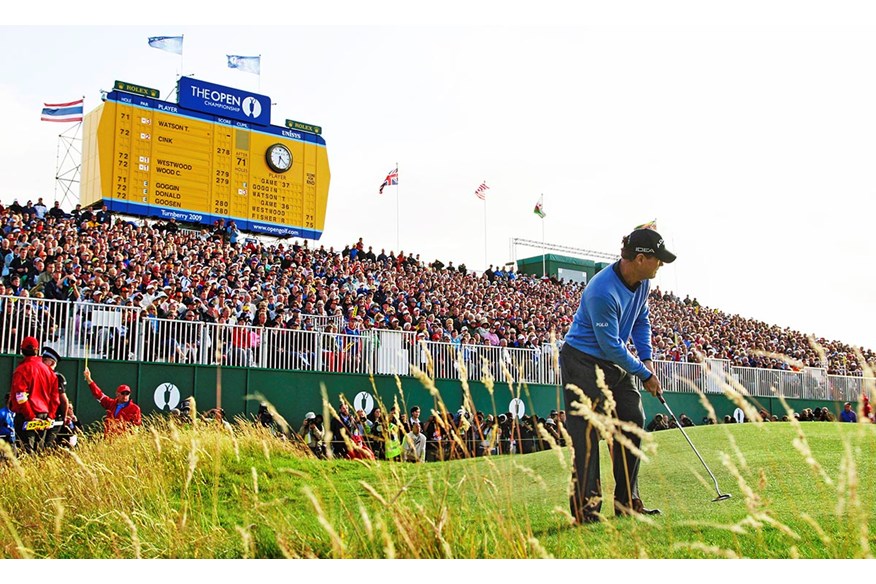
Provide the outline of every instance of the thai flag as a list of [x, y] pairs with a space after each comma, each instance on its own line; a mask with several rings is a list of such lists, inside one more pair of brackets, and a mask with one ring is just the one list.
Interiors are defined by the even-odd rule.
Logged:
[[396, 167], [395, 169], [389, 172], [379, 190], [379, 194], [383, 194], [383, 190], [386, 186], [397, 185], [398, 183], [398, 168]]
[[83, 99], [71, 102], [55, 104], [44, 103], [41, 116], [41, 121], [62, 122], [81, 122], [83, 119]]

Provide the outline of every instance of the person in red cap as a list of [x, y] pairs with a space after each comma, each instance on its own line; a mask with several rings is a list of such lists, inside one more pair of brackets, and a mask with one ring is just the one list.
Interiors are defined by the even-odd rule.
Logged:
[[124, 384], [118, 386], [116, 390], [116, 399], [111, 398], [103, 393], [96, 383], [92, 379], [90, 371], [86, 366], [84, 373], [84, 377], [92, 394], [107, 412], [104, 421], [105, 437], [122, 434], [133, 427], [142, 425], [141, 409], [130, 400], [131, 388]]
[[13, 373], [8, 407], [15, 413], [15, 428], [25, 451], [30, 453], [42, 450], [46, 445], [46, 437], [51, 428], [60, 402], [57, 376], [44, 364], [39, 354], [40, 342], [34, 337], [24, 337], [20, 349], [24, 359], [16, 368]]

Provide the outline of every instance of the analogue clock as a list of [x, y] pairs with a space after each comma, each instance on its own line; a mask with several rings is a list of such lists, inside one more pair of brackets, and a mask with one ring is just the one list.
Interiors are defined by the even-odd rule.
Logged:
[[271, 170], [278, 173], [283, 173], [289, 170], [292, 165], [292, 153], [285, 145], [278, 143], [269, 147], [266, 152], [266, 161]]

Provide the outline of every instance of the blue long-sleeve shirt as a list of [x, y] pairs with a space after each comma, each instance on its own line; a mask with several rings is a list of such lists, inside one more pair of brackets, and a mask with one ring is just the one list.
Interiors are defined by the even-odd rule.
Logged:
[[[586, 286], [570, 330], [565, 337], [565, 341], [578, 350], [597, 358], [613, 362], [629, 373], [645, 381], [652, 375], [643, 362], [652, 358], [651, 330], [647, 300], [650, 288], [650, 280], [644, 280], [632, 289], [625, 284], [619, 273], [619, 262], [598, 272]], [[638, 358], [628, 351], [626, 344], [631, 338], [638, 354]]]

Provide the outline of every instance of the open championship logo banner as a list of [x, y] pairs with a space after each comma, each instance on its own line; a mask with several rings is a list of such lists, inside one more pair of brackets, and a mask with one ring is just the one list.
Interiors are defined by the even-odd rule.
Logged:
[[269, 127], [271, 119], [271, 101], [269, 97], [207, 82], [188, 77], [181, 77], [179, 81], [179, 106], [183, 108], [211, 114], [216, 116]]
[[520, 398], [516, 398], [511, 400], [508, 407], [508, 411], [512, 413], [518, 419], [522, 418], [525, 413], [526, 409], [524, 402]]
[[354, 412], [360, 409], [364, 411], [366, 415], [370, 414], [374, 407], [374, 400], [370, 393], [363, 391], [355, 396], [352, 403], [353, 410]]
[[180, 402], [180, 392], [178, 388], [171, 383], [163, 383], [157, 387], [154, 393], [154, 403], [159, 410], [165, 411], [169, 411], [177, 407]]

